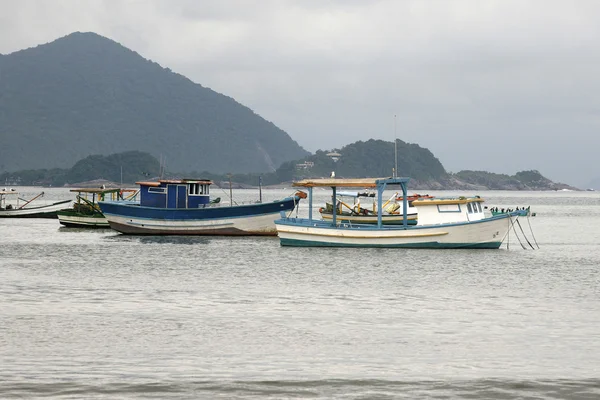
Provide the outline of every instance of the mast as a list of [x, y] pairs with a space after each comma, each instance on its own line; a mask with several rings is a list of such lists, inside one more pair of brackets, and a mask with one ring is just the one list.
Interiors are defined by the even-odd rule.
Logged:
[[395, 161], [393, 173], [393, 177], [396, 178], [397, 176], [397, 172], [398, 168], [397, 167], [397, 148], [396, 129], [396, 114], [394, 114], [394, 155]]
[[229, 183], [230, 201], [230, 206], [233, 206], [232, 189], [232, 183], [231, 179], [232, 175], [231, 173], [228, 173]]

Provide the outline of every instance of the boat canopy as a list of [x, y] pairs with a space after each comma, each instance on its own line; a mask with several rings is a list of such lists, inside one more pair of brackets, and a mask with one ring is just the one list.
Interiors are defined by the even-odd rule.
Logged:
[[160, 179], [157, 181], [144, 181], [136, 182], [136, 184], [146, 186], [160, 187], [162, 183], [164, 187], [164, 185], [169, 184], [185, 184], [196, 183], [206, 185], [210, 185], [213, 183], [211, 180], [203, 179]]
[[476, 197], [472, 197], [468, 198], [464, 197], [448, 198], [441, 198], [421, 199], [415, 200], [411, 203], [415, 206], [443, 205], [458, 204], [464, 204], [478, 202], [484, 202], [484, 200], [478, 196]]
[[136, 189], [128, 189], [112, 188], [108, 189], [94, 188], [79, 188], [75, 189], [71, 189], [70, 192], [83, 193], [98, 194], [117, 193], [123, 191], [127, 191], [138, 190]]
[[376, 188], [382, 185], [391, 184], [406, 184], [410, 178], [405, 178], [401, 177], [395, 178], [390, 177], [386, 178], [366, 178], [348, 179], [328, 178], [306, 179], [292, 183], [292, 186], [297, 187], [341, 187], [364, 188]]

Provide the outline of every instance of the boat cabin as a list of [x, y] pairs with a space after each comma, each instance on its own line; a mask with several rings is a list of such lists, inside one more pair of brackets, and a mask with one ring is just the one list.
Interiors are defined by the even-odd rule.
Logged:
[[468, 198], [463, 196], [456, 198], [437, 198], [416, 200], [412, 202], [413, 206], [417, 208], [418, 216], [418, 221], [417, 225], [429, 225], [453, 223], [458, 223], [481, 220], [485, 218], [484, 211], [481, 204], [484, 200], [478, 196]]
[[210, 203], [210, 197], [209, 188], [213, 181], [207, 180], [179, 179], [181, 180], [161, 180], [149, 182], [136, 182], [140, 187], [140, 206], [153, 207], [174, 209], [203, 207]]
[[[3, 190], [0, 190], [0, 210], [11, 209], [14, 207], [18, 207], [19, 205], [19, 201], [18, 192], [14, 191], [14, 189], [9, 190], [5, 189], [1, 189]], [[16, 205], [11, 204], [7, 203], [9, 198], [15, 198], [16, 200]]]

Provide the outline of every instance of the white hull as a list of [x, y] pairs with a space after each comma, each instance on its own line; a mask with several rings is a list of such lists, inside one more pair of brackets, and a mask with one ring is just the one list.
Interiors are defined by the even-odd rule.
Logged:
[[276, 236], [277, 232], [273, 221], [281, 217], [279, 213], [268, 214], [238, 218], [205, 219], [199, 220], [154, 220], [105, 214], [111, 228], [123, 233], [136, 234], [159, 235], [260, 235]]
[[95, 227], [104, 228], [110, 228], [107, 218], [90, 217], [82, 216], [60, 215], [59, 213], [58, 218], [60, 223], [67, 226]]
[[33, 207], [15, 208], [6, 210], [0, 210], [0, 218], [56, 218], [56, 212], [70, 207], [72, 206], [72, 200], [55, 203], [50, 205]]
[[299, 246], [365, 247], [395, 247], [418, 248], [499, 248], [517, 217], [500, 216], [475, 222], [426, 226], [416, 226], [405, 229], [398, 227], [386, 227], [380, 228], [365, 226], [341, 226], [336, 228], [326, 224], [315, 222], [311, 225], [295, 222], [285, 223], [289, 220], [277, 220], [276, 226], [282, 245]]

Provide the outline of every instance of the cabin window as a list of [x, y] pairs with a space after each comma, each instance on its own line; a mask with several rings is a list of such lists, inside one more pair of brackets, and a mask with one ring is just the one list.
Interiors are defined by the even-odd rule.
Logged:
[[439, 213], [456, 212], [461, 212], [461, 209], [460, 204], [440, 204], [442, 205], [437, 205], [438, 211]]
[[468, 214], [469, 213], [473, 213], [473, 211], [471, 203], [467, 203]]
[[204, 194], [208, 195], [209, 193], [209, 185], [202, 185], [203, 190], [203, 194]]
[[164, 194], [165, 192], [165, 188], [161, 187], [149, 187], [148, 190], [149, 193], [160, 193]]
[[474, 203], [477, 205], [478, 209], [479, 212], [483, 212], [482, 209], [481, 204], [479, 203]]
[[199, 194], [199, 189], [200, 185], [196, 183], [190, 183], [189, 186], [189, 194], [191, 195], [195, 195]]

